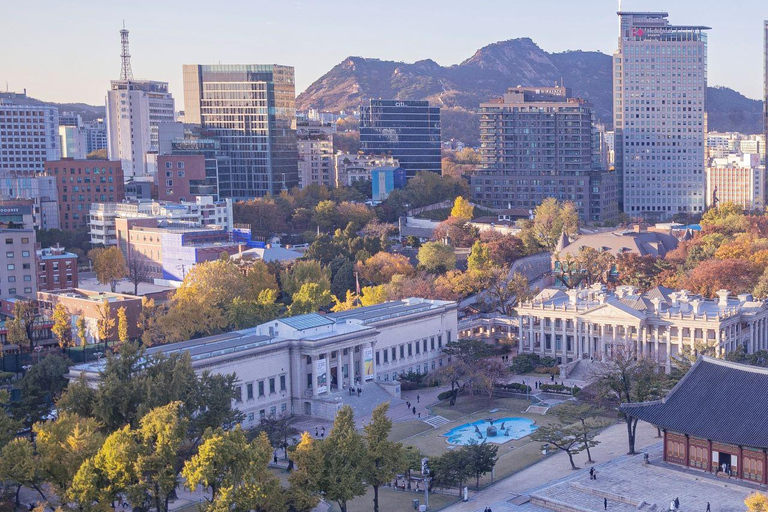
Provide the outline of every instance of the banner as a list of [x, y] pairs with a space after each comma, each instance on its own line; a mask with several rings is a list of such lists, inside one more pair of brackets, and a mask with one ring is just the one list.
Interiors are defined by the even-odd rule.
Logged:
[[364, 369], [364, 376], [365, 381], [374, 379], [373, 353], [372, 347], [364, 347], [363, 351]]
[[327, 359], [315, 359], [315, 365], [316, 393], [323, 393], [327, 391]]

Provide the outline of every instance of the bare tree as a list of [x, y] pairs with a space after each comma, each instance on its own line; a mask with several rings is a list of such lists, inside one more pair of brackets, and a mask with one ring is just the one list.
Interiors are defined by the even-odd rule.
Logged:
[[144, 255], [136, 254], [132, 254], [127, 266], [127, 278], [134, 286], [134, 295], [138, 295], [138, 287], [139, 283], [147, 281], [151, 272], [147, 259]]

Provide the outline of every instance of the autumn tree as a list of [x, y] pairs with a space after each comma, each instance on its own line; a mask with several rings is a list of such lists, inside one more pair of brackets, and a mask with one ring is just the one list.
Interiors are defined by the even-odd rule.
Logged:
[[479, 236], [478, 229], [470, 224], [468, 220], [463, 218], [449, 217], [448, 219], [438, 224], [435, 228], [433, 234], [433, 238], [438, 241], [443, 242], [447, 241], [448, 244], [455, 247], [471, 247]]
[[404, 461], [403, 448], [401, 444], [389, 440], [393, 422], [387, 416], [389, 402], [383, 402], [374, 409], [370, 422], [363, 427], [367, 452], [365, 459], [367, 463], [364, 473], [365, 481], [373, 487], [374, 493], [374, 512], [379, 512], [379, 487], [391, 481], [402, 466]]
[[289, 505], [298, 512], [310, 512], [319, 504], [321, 494], [320, 481], [322, 474], [323, 457], [318, 442], [314, 440], [308, 432], [303, 432], [299, 442], [292, 451], [292, 459], [294, 463], [294, 470], [289, 474], [288, 479], [290, 486], [288, 492]]
[[83, 315], [79, 315], [76, 321], [76, 326], [78, 337], [82, 346], [84, 346], [88, 343], [87, 332], [87, 328], [84, 316]]
[[497, 309], [507, 316], [512, 316], [514, 305], [523, 302], [530, 300], [533, 296], [528, 279], [525, 275], [517, 271], [512, 273], [505, 267], [504, 268], [494, 267], [491, 271], [488, 278], [486, 292], [491, 298]]
[[149, 262], [145, 256], [139, 253], [134, 253], [129, 260], [127, 264], [127, 278], [134, 286], [134, 295], [138, 295], [138, 289], [139, 283], [146, 282], [149, 278], [151, 274], [151, 268]]
[[375, 285], [379, 285], [389, 283], [394, 275], [412, 275], [415, 270], [406, 256], [399, 254], [384, 252], [380, 252], [363, 262], [356, 263], [356, 269], [361, 278]]
[[490, 267], [492, 263], [490, 249], [478, 240], [473, 245], [467, 261], [469, 271], [485, 271]]
[[428, 242], [420, 248], [417, 256], [419, 263], [419, 267], [430, 273], [437, 274], [441, 274], [453, 269], [456, 264], [456, 259], [453, 247], [439, 242]]
[[362, 306], [368, 306], [378, 304], [388, 300], [388, 295], [386, 287], [382, 285], [376, 286], [363, 287], [361, 290], [361, 294], [359, 298]]
[[355, 308], [361, 305], [359, 296], [353, 292], [348, 290], [344, 300], [339, 300], [336, 296], [332, 296], [332, 298], [334, 305], [331, 309], [332, 312], [338, 312], [347, 311]]
[[650, 255], [641, 255], [634, 253], [620, 253], [616, 259], [616, 265], [619, 276], [618, 279], [622, 284], [631, 285], [643, 291], [647, 291], [656, 285], [656, 278], [662, 270], [656, 258]]
[[293, 294], [292, 298], [292, 302], [288, 309], [289, 316], [293, 316], [315, 312], [331, 303], [332, 299], [330, 291], [326, 289], [322, 289], [318, 283], [306, 283], [301, 286], [299, 291]]
[[714, 297], [717, 290], [724, 289], [728, 290], [732, 293], [743, 293], [752, 291], [756, 281], [760, 275], [760, 270], [755, 268], [749, 261], [735, 259], [728, 260], [710, 260], [701, 262], [696, 268], [691, 271], [683, 283], [685, 288], [695, 293], [708, 297]]
[[91, 260], [93, 264], [93, 269], [96, 275], [98, 282], [110, 286], [110, 290], [114, 293], [118, 282], [125, 277], [127, 272], [125, 259], [122, 252], [117, 246], [107, 248], [97, 248], [89, 251], [88, 256]]
[[551, 197], [545, 199], [542, 203], [538, 205], [534, 211], [534, 217], [532, 229], [536, 238], [547, 250], [552, 251], [555, 247], [562, 233], [571, 236], [577, 234], [579, 225], [578, 220], [578, 213], [573, 203], [567, 201], [562, 203]]
[[0, 481], [4, 481], [16, 486], [15, 501], [17, 509], [21, 505], [19, 499], [21, 488], [25, 486], [33, 489], [38, 492], [43, 501], [47, 499], [42, 489], [44, 481], [39, 465], [39, 461], [32, 442], [25, 438], [16, 438], [6, 445], [0, 451]]
[[466, 198], [459, 196], [455, 198], [453, 206], [450, 213], [450, 216], [459, 219], [472, 220], [474, 211], [474, 206]]
[[256, 300], [250, 300], [238, 297], [234, 298], [227, 311], [227, 317], [230, 326], [235, 329], [241, 329], [255, 326], [278, 317], [281, 306], [277, 301], [277, 291], [272, 289], [266, 289], [261, 291]]
[[479, 240], [487, 249], [492, 262], [497, 266], [507, 266], [516, 260], [526, 255], [526, 249], [521, 239], [516, 236], [500, 233], [499, 231], [489, 229], [481, 232]]
[[335, 501], [339, 506], [341, 512], [347, 512], [348, 501], [365, 493], [363, 479], [366, 473], [366, 448], [363, 438], [357, 433], [352, 408], [346, 404], [337, 413], [333, 425], [327, 438], [321, 443], [322, 463], [322, 468], [318, 483], [327, 500]]
[[330, 291], [331, 287], [331, 269], [328, 267], [324, 267], [317, 261], [311, 259], [303, 260], [303, 259], [294, 262], [280, 274], [280, 281], [284, 295], [289, 298], [299, 291], [304, 284], [309, 283], [314, 283], [318, 284], [320, 289]]
[[22, 346], [28, 346], [34, 350], [36, 343], [35, 328], [39, 318], [39, 307], [36, 300], [15, 300], [13, 304], [13, 317], [8, 326], [9, 331], [8, 336], [8, 342]]
[[104, 342], [105, 350], [107, 350], [109, 338], [112, 336], [112, 332], [115, 326], [115, 319], [112, 315], [112, 310], [109, 302], [105, 299], [97, 309], [97, 331], [99, 340]]
[[72, 318], [67, 309], [63, 304], [57, 303], [54, 308], [53, 313], [53, 325], [51, 330], [58, 340], [58, 343], [62, 350], [65, 349], [73, 344], [72, 333]]
[[755, 491], [750, 494], [744, 501], [748, 512], [768, 512], [768, 496], [762, 493]]
[[126, 307], [119, 307], [117, 314], [117, 323], [118, 339], [121, 344], [129, 341], [128, 326], [128, 322], [126, 314]]

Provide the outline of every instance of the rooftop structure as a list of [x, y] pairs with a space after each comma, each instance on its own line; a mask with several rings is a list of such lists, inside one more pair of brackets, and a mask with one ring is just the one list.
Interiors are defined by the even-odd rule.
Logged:
[[560, 260], [568, 256], [576, 257], [582, 249], [587, 247], [595, 249], [600, 252], [609, 252], [614, 256], [624, 253], [631, 253], [643, 256], [663, 257], [678, 246], [678, 240], [675, 236], [655, 231], [647, 231], [638, 226], [637, 230], [618, 231], [580, 236], [573, 241], [569, 241], [567, 237], [562, 236], [555, 250], [553, 257], [553, 263], [559, 255]]

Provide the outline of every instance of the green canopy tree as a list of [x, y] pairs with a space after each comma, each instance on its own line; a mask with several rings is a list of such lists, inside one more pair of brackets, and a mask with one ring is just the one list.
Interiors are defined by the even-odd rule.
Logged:
[[437, 458], [433, 458], [430, 462], [430, 468], [432, 476], [432, 485], [439, 487], [458, 487], [461, 496], [461, 488], [466, 479], [474, 475], [470, 470], [467, 451], [462, 450], [456, 450], [447, 452]]
[[324, 492], [326, 499], [334, 501], [338, 504], [341, 512], [347, 512], [348, 501], [365, 493], [365, 487], [363, 481], [366, 469], [366, 449], [364, 441], [355, 428], [354, 415], [351, 407], [345, 405], [338, 412], [328, 437], [321, 444], [321, 450], [323, 462], [319, 482], [319, 488]]
[[484, 442], [478, 444], [477, 440], [472, 439], [469, 443], [460, 449], [466, 453], [467, 471], [476, 478], [476, 488], [479, 488], [479, 480], [481, 476], [493, 470], [497, 461], [498, 449], [498, 445]]
[[374, 512], [379, 512], [379, 487], [391, 481], [405, 461], [402, 444], [390, 441], [389, 437], [392, 427], [392, 422], [387, 416], [389, 402], [383, 402], [374, 409], [370, 423], [364, 426], [365, 439], [367, 451], [367, 466], [364, 472], [365, 481], [373, 487], [374, 493]]
[[0, 480], [9, 482], [16, 486], [15, 499], [16, 507], [20, 506], [19, 496], [21, 488], [25, 486], [33, 489], [38, 492], [42, 499], [47, 500], [41, 488], [44, 481], [37, 456], [32, 442], [25, 438], [16, 438], [2, 448], [0, 452]]
[[594, 439], [595, 433], [595, 429], [599, 426], [597, 419], [599, 412], [595, 407], [588, 403], [567, 402], [555, 408], [555, 414], [560, 422], [567, 425], [575, 425], [581, 440], [583, 449], [585, 449], [588, 457], [587, 463], [593, 463], [590, 449], [600, 443]]
[[320, 489], [319, 478], [323, 470], [323, 457], [319, 445], [308, 432], [304, 432], [299, 442], [292, 451], [292, 459], [294, 463], [294, 469], [288, 477], [290, 485], [288, 492], [288, 501], [292, 509], [298, 512], [310, 512], [318, 505], [320, 498]]
[[446, 272], [455, 268], [456, 262], [455, 252], [453, 248], [440, 242], [426, 242], [419, 250], [417, 256], [419, 267], [430, 273], [437, 274], [441, 274]]
[[288, 314], [291, 316], [316, 312], [321, 308], [331, 303], [332, 301], [330, 290], [324, 289], [317, 283], [306, 283], [301, 286], [299, 291], [292, 296], [292, 302], [288, 309]]
[[532, 437], [533, 441], [548, 443], [568, 454], [570, 463], [573, 470], [579, 469], [574, 463], [573, 456], [579, 453], [581, 449], [582, 437], [580, 431], [577, 427], [560, 424], [544, 425], [540, 426], [533, 432]]

